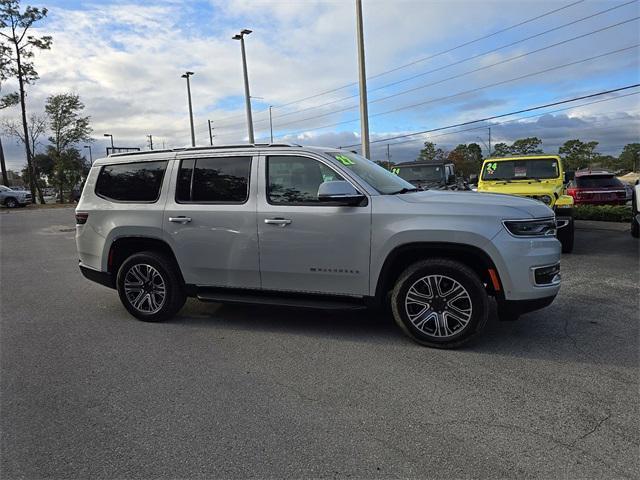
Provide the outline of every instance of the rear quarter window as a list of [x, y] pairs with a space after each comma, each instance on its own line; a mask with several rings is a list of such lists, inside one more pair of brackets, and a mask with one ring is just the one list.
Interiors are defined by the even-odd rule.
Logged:
[[107, 165], [103, 166], [97, 178], [95, 190], [96, 195], [109, 200], [120, 202], [143, 203], [152, 203], [158, 201], [162, 182], [168, 161], [155, 161], [153, 162], [143, 162]]

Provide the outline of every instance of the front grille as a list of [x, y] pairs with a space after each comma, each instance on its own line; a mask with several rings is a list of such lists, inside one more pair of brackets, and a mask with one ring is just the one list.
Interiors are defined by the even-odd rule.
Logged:
[[536, 286], [544, 286], [556, 284], [560, 282], [560, 263], [558, 263], [553, 265], [535, 268], [534, 269], [534, 280]]

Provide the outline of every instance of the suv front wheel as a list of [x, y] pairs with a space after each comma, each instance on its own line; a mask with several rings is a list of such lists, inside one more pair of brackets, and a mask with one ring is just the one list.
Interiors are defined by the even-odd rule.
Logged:
[[410, 338], [423, 345], [439, 348], [456, 348], [466, 343], [480, 333], [487, 321], [489, 304], [487, 293], [481, 280], [474, 271], [462, 263], [453, 260], [435, 258], [415, 263], [407, 268], [397, 281], [391, 297], [391, 305], [395, 321]]
[[117, 278], [117, 290], [122, 303], [131, 314], [140, 320], [152, 322], [159, 322], [172, 317], [181, 309], [186, 300], [183, 285], [178, 273], [172, 261], [164, 255], [154, 252], [141, 252], [128, 257], [119, 268]]

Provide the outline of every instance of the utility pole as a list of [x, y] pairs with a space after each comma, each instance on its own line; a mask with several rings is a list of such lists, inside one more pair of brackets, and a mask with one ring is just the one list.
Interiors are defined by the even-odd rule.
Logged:
[[362, 147], [362, 155], [368, 159], [370, 156], [369, 130], [368, 119], [368, 111], [367, 96], [364, 40], [362, 12], [362, 0], [356, 0], [356, 9], [358, 54], [359, 72], [360, 106], [361, 135]]
[[195, 139], [192, 104], [190, 86], [190, 76], [194, 75], [194, 72], [186, 71], [181, 77], [186, 79], [187, 83], [188, 105], [189, 109], [190, 123], [192, 146], [194, 148], [196, 144]]
[[269, 109], [269, 114], [270, 132], [270, 139], [272, 145], [273, 143], [273, 131], [272, 112], [272, 107], [270, 104]]
[[212, 127], [211, 120], [208, 120], [208, 128], [210, 140], [210, 145], [213, 146], [213, 140]]
[[150, 150], [153, 150], [153, 139], [151, 134], [147, 135], [147, 136], [149, 144]]
[[251, 107], [249, 83], [245, 47], [244, 40], [244, 36], [252, 33], [252, 30], [244, 29], [238, 34], [231, 38], [241, 41], [241, 49], [243, 69], [245, 95], [246, 111], [248, 135], [249, 144], [255, 144]]
[[388, 170], [391, 171], [391, 164], [390, 157], [391, 159], [390, 152], [390, 145], [391, 144], [387, 143], [387, 158]]
[[489, 153], [489, 158], [491, 155], [491, 127], [488, 127], [488, 135]]

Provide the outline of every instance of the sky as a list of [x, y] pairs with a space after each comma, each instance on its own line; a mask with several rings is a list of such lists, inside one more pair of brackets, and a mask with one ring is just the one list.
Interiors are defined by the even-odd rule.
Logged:
[[[247, 142], [240, 44], [231, 37], [245, 27], [254, 31], [245, 37], [256, 141], [269, 141], [269, 105], [271, 109], [275, 140], [309, 145], [344, 146], [360, 144], [359, 100], [354, 0], [318, 1], [314, 0], [88, 1], [45, 0], [31, 5], [48, 7], [49, 15], [33, 32], [54, 37], [51, 51], [36, 52], [35, 63], [41, 79], [28, 87], [28, 113], [43, 114], [46, 97], [60, 93], [78, 93], [93, 126], [93, 159], [103, 156], [109, 141], [103, 134], [113, 134], [116, 146], [148, 148], [147, 135], [153, 135], [154, 148], [173, 148], [191, 145], [185, 81], [180, 75], [188, 70], [195, 73], [191, 80], [197, 145], [209, 145], [208, 120], [212, 121], [215, 144]], [[490, 131], [492, 144], [529, 136], [541, 137], [545, 152], [555, 152], [566, 139], [598, 140], [600, 153], [618, 155], [625, 144], [640, 141], [640, 87], [458, 128], [441, 129], [448, 126], [640, 83], [640, 3], [628, 0], [498, 1], [456, 0], [444, 1], [362, 0], [373, 160], [386, 159], [388, 145], [393, 162], [415, 159], [424, 140], [436, 142], [441, 148], [452, 149], [459, 143], [476, 142], [487, 151]], [[25, 162], [24, 149], [3, 133], [8, 169], [21, 169]], [[19, 108], [4, 109], [0, 118], [19, 120]], [[389, 137], [435, 129], [431, 134], [384, 141]], [[15, 81], [2, 84], [3, 94], [15, 89]], [[44, 150], [47, 142], [43, 137], [39, 150]]]

